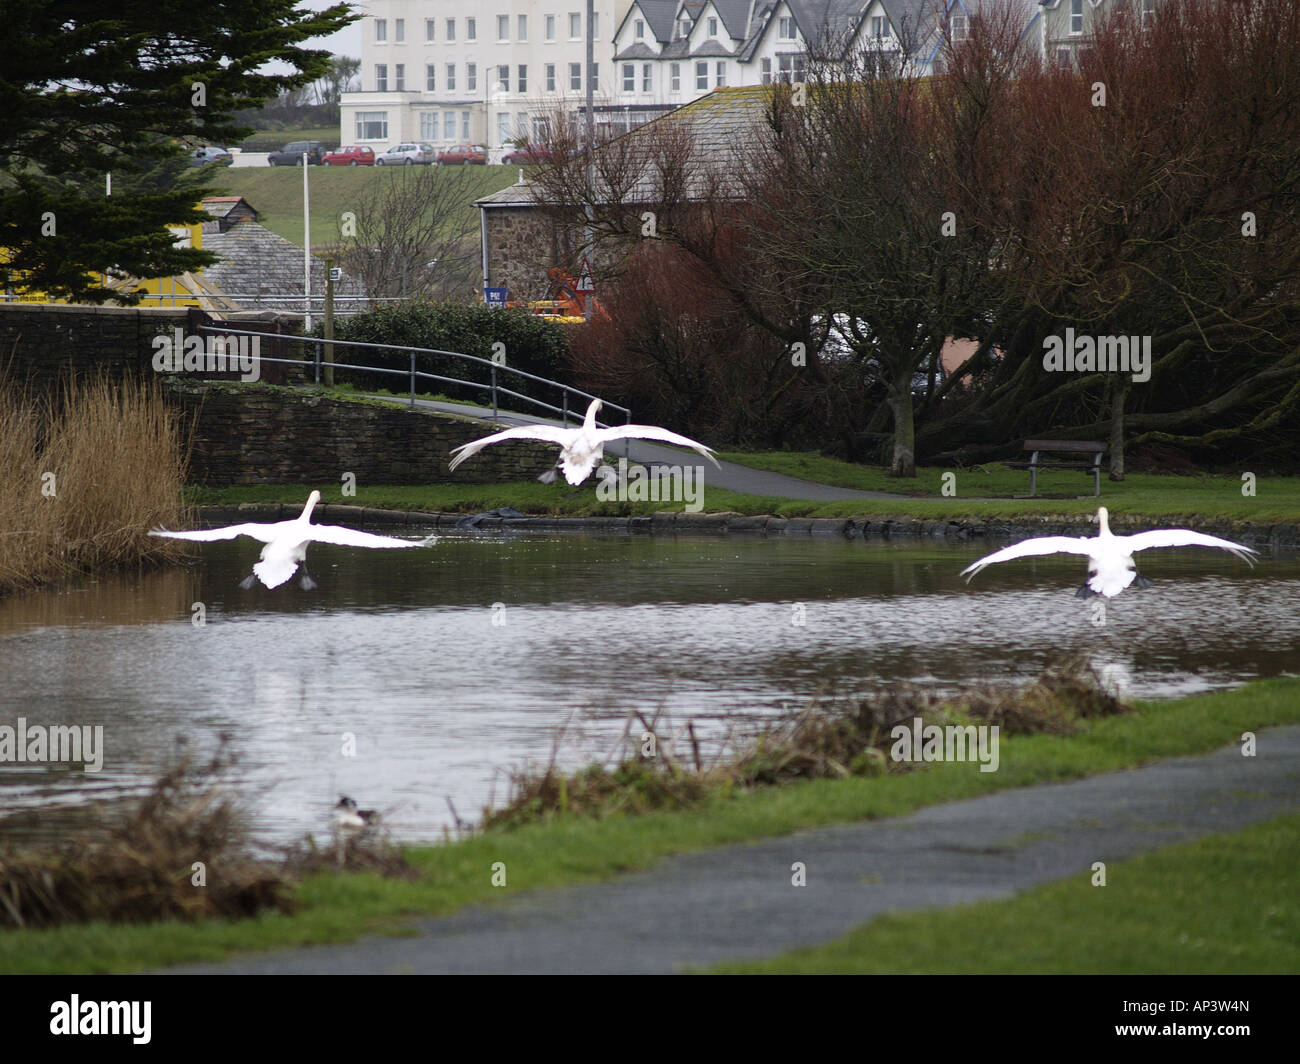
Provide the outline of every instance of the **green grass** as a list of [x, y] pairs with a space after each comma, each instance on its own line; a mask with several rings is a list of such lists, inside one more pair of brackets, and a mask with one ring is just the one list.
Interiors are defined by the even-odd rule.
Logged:
[[[242, 195], [259, 213], [258, 222], [300, 247], [303, 242], [302, 170], [297, 167], [225, 167], [213, 179], [215, 194]], [[359, 210], [360, 200], [376, 182], [394, 180], [405, 168], [361, 166], [356, 167], [311, 166], [309, 176], [312, 248], [327, 248], [338, 242], [340, 218], [345, 210]], [[470, 166], [445, 169], [434, 167], [434, 172], [455, 181], [467, 172], [469, 192], [465, 200], [465, 219], [473, 222], [473, 232], [477, 233], [477, 215], [473, 201], [516, 182], [518, 175], [518, 166]], [[313, 139], [295, 134], [286, 139]]]
[[[908, 774], [807, 783], [720, 797], [689, 813], [660, 813], [598, 821], [564, 818], [442, 846], [413, 848], [408, 855], [424, 874], [418, 882], [391, 881], [363, 875], [319, 875], [304, 882], [299, 913], [234, 922], [169, 923], [112, 927], [100, 924], [0, 933], [0, 971], [15, 973], [133, 971], [186, 961], [216, 960], [236, 951], [349, 940], [368, 930], [398, 930], [403, 916], [445, 913], [468, 903], [487, 903], [514, 891], [604, 879], [630, 869], [648, 867], [666, 855], [781, 834], [808, 827], [901, 815], [918, 807], [1014, 787], [1073, 778], [1134, 766], [1159, 758], [1207, 752], [1236, 741], [1244, 730], [1300, 721], [1300, 678], [1260, 681], [1234, 690], [1139, 706], [1138, 713], [1099, 720], [1079, 735], [1015, 737], [1003, 741], [1000, 771], [985, 774], [958, 763], [939, 764]], [[496, 861], [507, 864], [507, 887], [495, 889], [489, 880]]]
[[[723, 460], [839, 487], [906, 494], [908, 501], [883, 500], [854, 502], [846, 513], [902, 513], [924, 519], [1017, 518], [1047, 514], [1085, 514], [1104, 504], [1122, 521], [1125, 515], [1167, 518], [1189, 516], [1273, 523], [1300, 521], [1300, 477], [1261, 476], [1255, 481], [1255, 496], [1243, 496], [1241, 475], [1187, 475], [1130, 473], [1123, 482], [1110, 482], [1103, 475], [1100, 500], [1091, 497], [1092, 477], [1077, 472], [1051, 471], [1040, 473], [1038, 480], [1039, 495], [1064, 495], [1068, 498], [1014, 499], [1029, 492], [1029, 473], [997, 463], [962, 469], [927, 467], [918, 469], [916, 478], [893, 478], [881, 467], [849, 463], [810, 452], [728, 452], [717, 455]], [[943, 496], [944, 477], [951, 472], [955, 495]]]
[[1300, 968], [1300, 896], [1297, 892], [1300, 816], [1285, 816], [1239, 832], [1215, 835], [1107, 866], [1106, 886], [1091, 886], [1091, 871], [1026, 891], [1011, 899], [962, 905], [947, 909], [883, 915], [834, 942], [761, 961], [717, 966], [714, 972], [786, 974], [1068, 973], [1293, 974]]

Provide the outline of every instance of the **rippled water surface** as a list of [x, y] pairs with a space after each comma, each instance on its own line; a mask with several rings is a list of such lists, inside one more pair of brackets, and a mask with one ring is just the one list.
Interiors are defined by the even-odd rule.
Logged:
[[[314, 546], [310, 566], [320, 588], [238, 589], [259, 548], [250, 541], [204, 544], [189, 567], [91, 581], [74, 587], [0, 600], [0, 724], [103, 724], [106, 762], [98, 774], [0, 763], [0, 798], [6, 811], [40, 809], [133, 792], [183, 737], [205, 750], [228, 732], [241, 778], [273, 838], [324, 831], [340, 792], [382, 810], [400, 837], [432, 838], [451, 820], [447, 797], [466, 818], [507, 791], [503, 769], [548, 758], [564, 725], [559, 760], [569, 766], [609, 753], [631, 709], [666, 713], [677, 727], [692, 719], [706, 743], [718, 743], [735, 727], [794, 706], [818, 690], [849, 692], [866, 680], [905, 678], [943, 687], [967, 679], [1031, 677], [1061, 652], [1084, 650], [1138, 696], [1164, 697], [1300, 669], [1300, 561], [1293, 555], [1266, 558], [1254, 571], [1222, 551], [1153, 551], [1141, 556], [1142, 570], [1157, 586], [1108, 602], [1104, 626], [1096, 626], [1091, 602], [1071, 597], [1083, 578], [1083, 561], [1072, 557], [1024, 560], [986, 570], [968, 587], [957, 573], [991, 545], [900, 544], [803, 536], [710, 538], [469, 533], [444, 537], [428, 550], [389, 552]], [[192, 624], [196, 602], [204, 605], [206, 624]], [[343, 756], [347, 734], [354, 736], [356, 756]]]

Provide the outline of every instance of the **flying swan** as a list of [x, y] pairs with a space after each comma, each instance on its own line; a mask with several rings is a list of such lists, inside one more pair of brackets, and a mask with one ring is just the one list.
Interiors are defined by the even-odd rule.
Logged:
[[977, 561], [962, 572], [968, 581], [985, 566], [1023, 557], [1068, 553], [1088, 556], [1089, 577], [1076, 593], [1076, 597], [1084, 598], [1096, 595], [1114, 597], [1131, 585], [1141, 588], [1150, 587], [1152, 582], [1138, 573], [1132, 556], [1138, 551], [1160, 547], [1199, 546], [1225, 549], [1252, 565], [1257, 552], [1243, 545], [1186, 529], [1163, 529], [1116, 537], [1109, 530], [1107, 508], [1098, 509], [1099, 533], [1094, 538], [1055, 536], [1032, 538], [1002, 549]]
[[273, 523], [248, 523], [207, 530], [187, 531], [150, 530], [150, 535], [198, 541], [228, 540], [246, 535], [265, 542], [260, 561], [254, 564], [252, 572], [239, 586], [248, 591], [259, 578], [268, 588], [274, 588], [290, 579], [301, 565], [300, 586], [303, 590], [313, 590], [317, 585], [308, 572], [305, 563], [307, 547], [312, 542], [371, 548], [406, 548], [430, 545], [437, 540], [433, 536], [420, 540], [406, 540], [372, 534], [344, 527], [311, 523], [311, 513], [321, 498], [320, 492], [313, 489], [302, 513], [297, 518]]
[[[618, 439], [631, 438], [657, 440], [695, 449], [721, 468], [709, 447], [660, 427], [632, 424], [601, 429], [596, 426], [596, 414], [603, 404], [599, 398], [589, 404], [582, 427], [572, 429], [546, 425], [527, 425], [506, 430], [455, 448], [449, 468], [453, 470], [466, 459], [489, 445], [510, 440], [533, 439], [556, 444], [562, 448], [557, 465], [563, 472], [569, 484], [578, 485], [588, 478], [603, 456], [604, 444]], [[546, 484], [556, 479], [553, 470], [538, 478]]]

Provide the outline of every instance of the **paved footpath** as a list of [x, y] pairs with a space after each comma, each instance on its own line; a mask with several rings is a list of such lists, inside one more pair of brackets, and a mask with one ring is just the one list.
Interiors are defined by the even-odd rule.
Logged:
[[[706, 484], [744, 494], [816, 501], [876, 498], [903, 498], [896, 494], [832, 486], [727, 462], [720, 462], [721, 470], [706, 464]], [[680, 464], [685, 460], [706, 461], [695, 452], [680, 450], [632, 439], [629, 443], [628, 460], [645, 464]], [[416, 405], [429, 409], [487, 419], [491, 418], [491, 407], [480, 407], [429, 400], [417, 400]], [[499, 413], [498, 420], [505, 427], [533, 424], [560, 425], [559, 420], [514, 413]], [[624, 453], [623, 442], [616, 441], [605, 448], [605, 459], [614, 464]], [[390, 397], [374, 395], [368, 398], [393, 401], [406, 405], [407, 400], [394, 400]], [[578, 422], [571, 420], [568, 427], [578, 427]]]
[[[905, 817], [797, 832], [791, 835], [667, 859], [652, 868], [600, 884], [535, 891], [414, 924], [412, 938], [373, 937], [348, 944], [244, 955], [231, 961], [170, 971], [217, 973], [669, 973], [735, 958], [760, 958], [833, 939], [879, 914], [1006, 897], [1034, 885], [1073, 876], [1089, 876], [1092, 861], [1112, 862], [1208, 834], [1236, 830], [1282, 814], [1300, 812], [1300, 725], [1260, 731], [1257, 757], [1245, 758], [1235, 745], [1205, 756], [1176, 759], [1069, 783], [1042, 785], [927, 808]], [[798, 860], [806, 866], [807, 886], [791, 886], [791, 865]]]

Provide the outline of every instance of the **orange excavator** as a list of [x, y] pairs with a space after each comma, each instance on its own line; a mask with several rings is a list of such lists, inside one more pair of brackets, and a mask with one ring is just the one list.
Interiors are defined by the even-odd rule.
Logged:
[[538, 316], [563, 324], [580, 324], [587, 319], [587, 307], [589, 302], [592, 315], [606, 316], [606, 312], [595, 297], [590, 280], [589, 272], [584, 269], [582, 280], [577, 280], [566, 270], [561, 267], [553, 267], [548, 272], [552, 298], [532, 301], [509, 301], [505, 306], [526, 308]]

